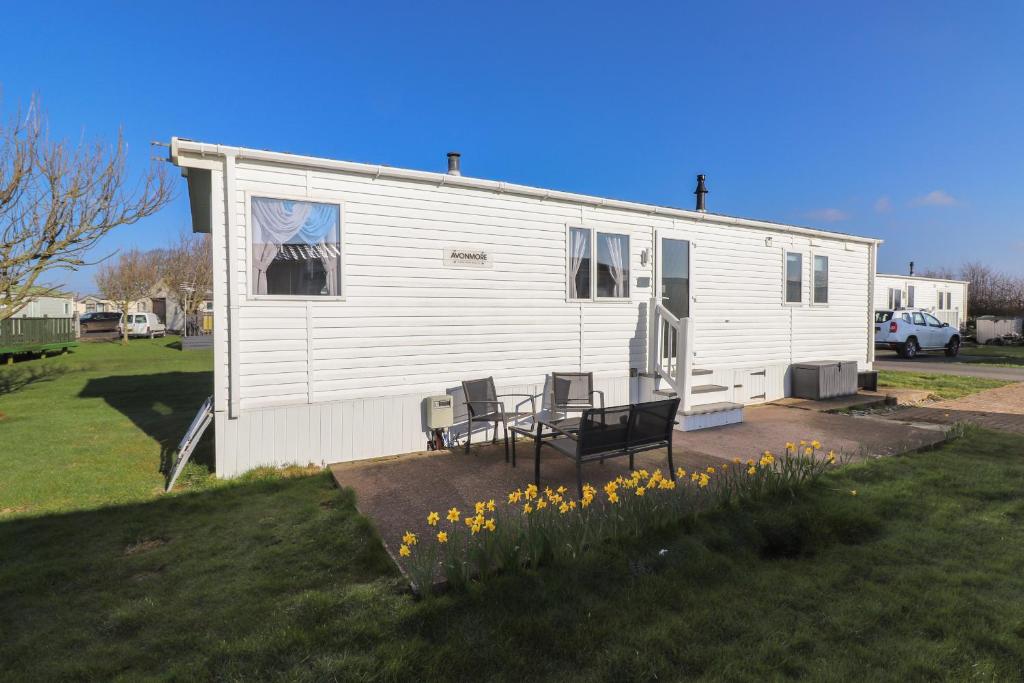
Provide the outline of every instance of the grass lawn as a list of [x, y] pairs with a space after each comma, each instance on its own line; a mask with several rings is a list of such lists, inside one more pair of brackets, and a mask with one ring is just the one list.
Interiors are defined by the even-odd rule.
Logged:
[[965, 357], [963, 362], [974, 363], [979, 363], [1013, 367], [1024, 365], [1024, 346], [1008, 346], [980, 345], [976, 347], [962, 347], [961, 354]]
[[695, 678], [757, 681], [798, 676], [819, 680], [1019, 680], [1024, 673], [1024, 447], [1019, 437], [969, 430], [967, 436], [938, 450], [866, 463], [832, 473], [804, 495], [715, 512], [685, 528], [641, 539], [631, 546], [605, 546], [576, 564], [507, 576], [471, 591], [419, 602], [409, 596], [366, 521], [355, 513], [350, 492], [336, 489], [326, 473], [291, 478], [250, 476], [247, 480], [145, 502], [58, 515], [24, 516], [0, 522], [0, 656], [7, 680], [188, 678], [322, 680], [642, 680]]
[[[75, 510], [105, 504], [147, 500], [160, 493], [165, 480], [161, 470], [162, 462], [170, 456], [206, 396], [212, 391], [212, 351], [179, 351], [177, 337], [153, 340], [132, 340], [126, 348], [115, 342], [84, 342], [67, 355], [23, 361], [0, 368], [0, 473], [0, 521], [13, 515]], [[200, 459], [210, 457], [208, 444], [197, 454]]]
[[1006, 381], [963, 376], [945, 375], [919, 372], [893, 371], [880, 370], [878, 380], [879, 389], [896, 388], [929, 390], [936, 397], [944, 399], [955, 399], [984, 390], [1001, 387], [1011, 383]]

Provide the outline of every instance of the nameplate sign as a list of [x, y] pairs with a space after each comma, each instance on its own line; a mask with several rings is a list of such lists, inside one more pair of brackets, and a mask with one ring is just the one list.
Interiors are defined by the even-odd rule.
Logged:
[[492, 268], [492, 255], [489, 250], [472, 247], [454, 246], [444, 247], [443, 260], [445, 267], [464, 268]]

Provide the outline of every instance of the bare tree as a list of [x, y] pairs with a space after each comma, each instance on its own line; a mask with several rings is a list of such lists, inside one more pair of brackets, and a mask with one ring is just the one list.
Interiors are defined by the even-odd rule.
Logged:
[[132, 249], [121, 254], [116, 261], [107, 261], [101, 264], [95, 276], [96, 285], [103, 297], [112, 301], [122, 313], [122, 344], [128, 344], [128, 313], [133, 304], [151, 293], [159, 277], [158, 258], [154, 253]]
[[209, 236], [182, 231], [174, 245], [159, 252], [159, 276], [174, 295], [187, 327], [189, 316], [195, 314], [212, 288], [212, 256]]
[[152, 166], [137, 183], [130, 182], [126, 169], [126, 146], [120, 131], [113, 146], [97, 142], [73, 145], [65, 141], [52, 141], [48, 138], [37, 101], [33, 99], [27, 115], [19, 113], [6, 125], [0, 119], [0, 320], [12, 316], [37, 294], [44, 275], [58, 269], [74, 270], [86, 263], [86, 254], [109, 231], [119, 226], [133, 223], [157, 211], [172, 198], [172, 186], [163, 167]]

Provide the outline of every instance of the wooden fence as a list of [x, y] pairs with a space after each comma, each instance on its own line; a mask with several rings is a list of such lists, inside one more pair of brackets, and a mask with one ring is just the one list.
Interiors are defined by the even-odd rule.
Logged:
[[0, 354], [11, 354], [44, 350], [71, 346], [76, 344], [75, 324], [72, 318], [45, 318], [10, 318], [0, 321]]

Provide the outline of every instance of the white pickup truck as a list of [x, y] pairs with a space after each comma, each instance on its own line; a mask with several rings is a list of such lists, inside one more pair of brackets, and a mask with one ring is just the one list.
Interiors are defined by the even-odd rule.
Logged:
[[955, 357], [959, 352], [961, 340], [959, 331], [924, 311], [911, 309], [881, 310], [875, 312], [875, 347], [895, 350], [904, 358], [913, 358], [923, 351], [932, 351], [943, 350], [946, 356]]

